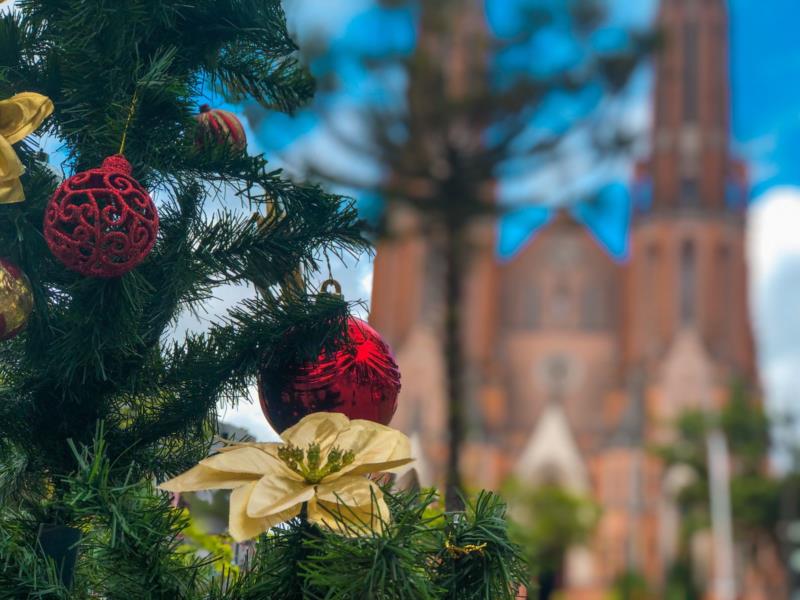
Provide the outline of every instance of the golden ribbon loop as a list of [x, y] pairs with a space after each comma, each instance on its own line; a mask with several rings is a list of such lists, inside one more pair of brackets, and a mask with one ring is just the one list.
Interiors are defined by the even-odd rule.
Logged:
[[0, 204], [21, 202], [26, 198], [19, 180], [25, 169], [11, 145], [20, 141], [39, 127], [46, 117], [53, 112], [53, 102], [45, 96], [31, 92], [23, 92], [0, 102]]
[[445, 540], [445, 549], [456, 559], [472, 554], [482, 555], [488, 543], [474, 544], [468, 544], [464, 546], [458, 546], [453, 544], [449, 538]]

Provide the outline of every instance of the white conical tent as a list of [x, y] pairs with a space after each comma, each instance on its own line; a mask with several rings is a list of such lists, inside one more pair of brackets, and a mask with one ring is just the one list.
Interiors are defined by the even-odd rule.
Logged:
[[514, 469], [514, 474], [520, 481], [534, 486], [553, 483], [564, 487], [574, 492], [587, 492], [589, 487], [589, 481], [587, 469], [569, 425], [567, 418], [560, 404], [551, 401], [544, 409]]

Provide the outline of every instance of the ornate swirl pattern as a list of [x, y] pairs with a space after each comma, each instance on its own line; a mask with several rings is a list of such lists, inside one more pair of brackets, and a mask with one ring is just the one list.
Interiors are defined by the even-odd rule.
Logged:
[[132, 170], [130, 163], [120, 154], [105, 158], [101, 167], [76, 174], [63, 182], [49, 201], [44, 218], [44, 235], [51, 252], [69, 269], [91, 277], [108, 278], [120, 276], [138, 266], [151, 250], [155, 242], [159, 223], [157, 210], [147, 191], [131, 176]]

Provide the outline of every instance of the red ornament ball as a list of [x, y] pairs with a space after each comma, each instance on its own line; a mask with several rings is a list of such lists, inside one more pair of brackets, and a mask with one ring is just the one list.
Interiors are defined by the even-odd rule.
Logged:
[[132, 166], [121, 154], [105, 158], [101, 167], [74, 174], [60, 185], [46, 207], [44, 221], [44, 235], [51, 252], [69, 269], [91, 277], [108, 278], [120, 276], [138, 266], [151, 250], [156, 240], [159, 222], [157, 210], [149, 194], [132, 176]]
[[287, 373], [274, 373], [265, 369], [259, 374], [258, 382], [259, 398], [264, 415], [275, 430], [281, 432], [295, 424], [309, 414], [317, 412], [340, 412], [352, 419], [365, 419], [387, 425], [395, 414], [400, 387], [400, 372], [389, 347], [375, 330], [362, 320], [350, 316], [348, 323], [348, 338], [341, 348], [329, 353], [322, 353], [315, 362], [298, 366]]
[[197, 146], [203, 149], [210, 149], [216, 146], [226, 146], [236, 152], [243, 152], [247, 144], [246, 134], [240, 121], [233, 113], [220, 109], [213, 109], [207, 104], [200, 106], [200, 114], [196, 116], [198, 125], [195, 139]]
[[0, 258], [0, 340], [5, 340], [13, 338], [25, 328], [30, 314], [33, 308], [33, 295], [30, 283], [27, 277], [16, 265], [5, 259]]

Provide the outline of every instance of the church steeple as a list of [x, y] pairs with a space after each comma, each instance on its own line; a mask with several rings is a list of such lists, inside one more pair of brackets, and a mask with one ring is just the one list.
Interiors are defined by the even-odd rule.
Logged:
[[673, 209], [705, 211], [724, 209], [731, 168], [729, 157], [729, 97], [727, 33], [728, 19], [724, 0], [667, 0], [661, 3], [658, 25], [664, 38], [664, 45], [656, 57], [656, 80], [653, 143], [650, 169], [652, 180], [652, 210], [659, 212]]
[[647, 365], [651, 374], [680, 331], [693, 330], [714, 359], [740, 373], [751, 373], [753, 359], [748, 321], [743, 217], [747, 199], [746, 173], [742, 164], [730, 156], [729, 115], [728, 17], [725, 0], [663, 0], [658, 21], [665, 43], [656, 57], [656, 76], [651, 155], [647, 164], [640, 165], [634, 187], [636, 207], [631, 238], [631, 262], [626, 268], [626, 316], [624, 337], [629, 366]]

